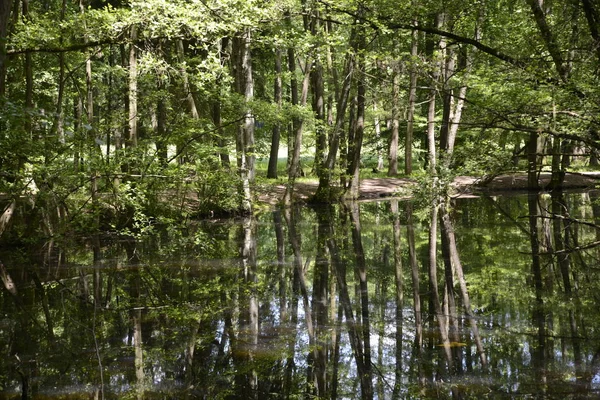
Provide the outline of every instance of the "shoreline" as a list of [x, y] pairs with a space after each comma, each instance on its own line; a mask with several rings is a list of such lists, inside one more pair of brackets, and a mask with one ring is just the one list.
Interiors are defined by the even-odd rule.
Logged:
[[[538, 175], [539, 189], [529, 189], [527, 173], [502, 174], [483, 185], [480, 184], [481, 178], [469, 176], [457, 176], [451, 184], [455, 193], [453, 197], [476, 196], [480, 193], [509, 194], [547, 191], [551, 178], [551, 172], [543, 172]], [[411, 197], [412, 187], [417, 184], [416, 180], [408, 178], [389, 178], [371, 178], [361, 180], [358, 201], [365, 201], [389, 198], [399, 198], [403, 199]], [[561, 188], [566, 190], [577, 189], [594, 189], [600, 182], [600, 171], [598, 172], [566, 172]], [[259, 203], [271, 205], [277, 205], [283, 197], [285, 190], [285, 185], [280, 184], [276, 185], [264, 185], [257, 188], [258, 198]], [[318, 183], [314, 182], [296, 182], [294, 190], [294, 198], [296, 202], [307, 202], [316, 191]]]

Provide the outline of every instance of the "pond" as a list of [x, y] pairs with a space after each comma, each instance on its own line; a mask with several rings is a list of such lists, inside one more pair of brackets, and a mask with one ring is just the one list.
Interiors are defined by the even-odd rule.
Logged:
[[247, 399], [330, 398], [334, 399], [517, 398], [597, 398], [600, 394], [600, 242], [598, 194], [592, 192], [456, 199], [431, 208], [397, 200], [267, 212], [250, 219], [200, 221], [186, 228], [158, 227], [152, 239], [134, 241], [98, 238], [0, 250], [0, 352], [0, 399], [33, 398], [45, 399], [116, 398], [155, 399]]

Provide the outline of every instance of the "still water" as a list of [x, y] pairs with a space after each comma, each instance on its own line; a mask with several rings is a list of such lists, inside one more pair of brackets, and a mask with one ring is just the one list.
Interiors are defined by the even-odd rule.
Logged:
[[183, 229], [158, 226], [154, 237], [139, 241], [92, 238], [78, 242], [48, 242], [41, 246], [0, 249], [0, 398], [94, 399], [247, 399], [330, 398], [334, 399], [517, 398], [597, 398], [600, 394], [600, 243], [600, 210], [592, 193], [454, 199], [432, 208], [396, 200], [262, 213], [254, 219], [200, 221]]

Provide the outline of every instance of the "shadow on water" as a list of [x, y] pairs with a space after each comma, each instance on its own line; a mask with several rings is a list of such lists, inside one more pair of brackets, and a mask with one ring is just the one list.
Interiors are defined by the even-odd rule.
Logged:
[[41, 248], [22, 248], [0, 251], [0, 351], [0, 399], [51, 398], [168, 398], [233, 399], [344, 398], [375, 399], [436, 398], [595, 398], [600, 395], [600, 319], [597, 313], [600, 289], [600, 199], [598, 193], [554, 193], [507, 197], [445, 200], [425, 209], [398, 200], [309, 208], [292, 208], [240, 220], [202, 222], [183, 231], [168, 229], [145, 241], [108, 241], [96, 237], [84, 243], [48, 243]]

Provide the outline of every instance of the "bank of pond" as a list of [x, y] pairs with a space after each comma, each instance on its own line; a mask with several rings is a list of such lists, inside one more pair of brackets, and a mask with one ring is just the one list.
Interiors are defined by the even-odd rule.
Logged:
[[429, 204], [393, 200], [283, 209], [244, 218], [195, 221], [185, 226], [161, 226], [145, 239], [99, 237], [0, 247], [0, 352], [0, 399], [34, 398], [245, 399], [331, 398], [338, 399], [597, 398], [600, 394], [600, 193], [587, 191], [439, 200]]

